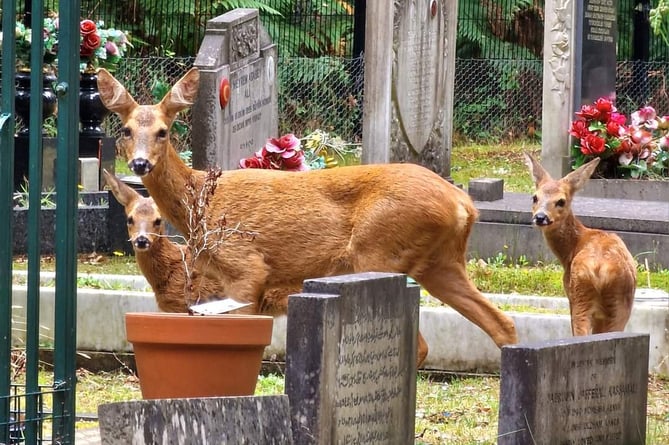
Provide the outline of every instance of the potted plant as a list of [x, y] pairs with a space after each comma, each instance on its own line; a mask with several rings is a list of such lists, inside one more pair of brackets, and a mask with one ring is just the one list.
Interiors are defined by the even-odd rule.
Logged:
[[220, 169], [210, 170], [202, 177], [192, 177], [187, 189], [189, 194], [185, 199], [189, 209], [188, 233], [184, 235], [187, 255], [183, 255], [183, 270], [185, 274], [184, 298], [190, 308], [189, 313], [127, 313], [125, 317], [127, 338], [133, 345], [142, 394], [144, 399], [250, 395], [254, 393], [265, 347], [271, 342], [273, 318], [269, 316], [232, 314], [218, 314], [220, 305], [230, 310], [239, 307], [229, 300], [216, 301], [199, 305], [200, 296], [193, 279], [206, 266], [209, 251], [219, 248], [229, 236], [242, 233], [236, 228], [228, 230], [225, 221], [209, 221], [206, 210], [220, 174]]

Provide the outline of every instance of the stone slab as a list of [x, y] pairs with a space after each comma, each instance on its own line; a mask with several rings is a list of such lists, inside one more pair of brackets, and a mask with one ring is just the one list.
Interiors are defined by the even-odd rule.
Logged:
[[107, 445], [150, 444], [155, 445], [168, 444], [197, 445], [208, 444], [289, 445], [293, 443], [290, 428], [288, 398], [284, 395], [270, 396], [227, 397], [149, 400], [104, 404], [98, 408], [101, 443]]
[[416, 373], [416, 344], [419, 310], [419, 287], [407, 285], [405, 274], [364, 273], [305, 281], [303, 292], [289, 298], [286, 350], [286, 392], [290, 399], [294, 441], [300, 444], [376, 443], [412, 444], [414, 440]]
[[570, 445], [583, 444], [630, 445], [645, 444], [649, 338], [647, 334], [610, 333], [531, 344], [521, 344], [502, 347], [498, 439], [499, 445], [522, 445], [530, 443], [550, 443]]
[[478, 179], [473, 179], [468, 182], [468, 193], [474, 201], [494, 201], [502, 199], [504, 194], [504, 183], [503, 179], [493, 178], [476, 178]]

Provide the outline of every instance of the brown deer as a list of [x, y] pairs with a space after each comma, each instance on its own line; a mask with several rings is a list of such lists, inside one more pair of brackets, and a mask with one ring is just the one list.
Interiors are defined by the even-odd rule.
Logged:
[[[242, 169], [223, 172], [209, 207], [213, 217], [225, 216], [228, 221], [242, 224], [244, 229], [259, 233], [253, 242], [226, 242], [211, 261], [212, 267], [217, 267], [228, 295], [240, 300], [254, 300], [267, 288], [300, 286], [304, 279], [367, 271], [405, 273], [413, 278], [431, 294], [452, 307], [481, 328], [500, 346], [518, 342], [513, 321], [484, 297], [469, 279], [465, 266], [467, 241], [478, 212], [467, 194], [428, 169], [412, 164], [385, 164], [297, 172], [257, 169]], [[118, 145], [125, 154], [131, 169], [138, 175], [163, 214], [178, 230], [184, 232], [187, 210], [183, 201], [186, 184], [193, 175], [201, 182], [205, 172], [190, 169], [179, 157], [170, 142], [169, 131], [177, 113], [192, 105], [198, 93], [199, 70], [191, 68], [157, 105], [139, 105], [116, 79], [104, 69], [98, 72], [99, 91], [105, 106], [120, 117], [123, 125]], [[419, 334], [418, 343], [418, 364], [427, 356], [427, 345]]]
[[[165, 232], [164, 224], [160, 212], [152, 198], [143, 196], [120, 180], [114, 175], [103, 169], [105, 180], [115, 197], [124, 208], [126, 214], [128, 232], [138, 266], [152, 288], [159, 308], [165, 312], [188, 312], [189, 305], [224, 298], [226, 293], [221, 281], [207, 275], [206, 270], [202, 274], [199, 269], [192, 274], [194, 301], [188, 302], [185, 293], [187, 276], [185, 268], [190, 262], [191, 253], [184, 245], [170, 241]], [[268, 289], [262, 297], [255, 300], [244, 300], [252, 305], [236, 310], [235, 313], [260, 313], [270, 315], [285, 313], [287, 306], [287, 296], [301, 291], [300, 286], [287, 289]]]
[[526, 161], [535, 183], [536, 191], [533, 197], [532, 218], [533, 224], [540, 228], [548, 245], [563, 266], [563, 285], [569, 300], [573, 335], [585, 335], [624, 330], [631, 313], [636, 285], [636, 263], [622, 240], [615, 234], [585, 227], [575, 216], [572, 210], [572, 201], [575, 193], [585, 185], [600, 161], [598, 157], [558, 180], [554, 180], [535, 158], [526, 153]]

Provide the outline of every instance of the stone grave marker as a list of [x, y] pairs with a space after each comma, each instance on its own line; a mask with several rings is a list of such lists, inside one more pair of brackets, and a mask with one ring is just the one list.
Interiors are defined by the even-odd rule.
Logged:
[[571, 139], [568, 130], [576, 112], [585, 104], [590, 104], [600, 97], [615, 98], [617, 25], [616, 17], [617, 13], [616, 2], [612, 0], [587, 0], [581, 1], [545, 0], [543, 101], [542, 122], [552, 122], [542, 128], [542, 163], [553, 177], [562, 177], [571, 170]]
[[363, 163], [381, 163], [407, 161], [421, 164], [445, 177], [450, 176], [450, 159], [453, 106], [453, 95], [457, 17], [457, 2], [430, 0], [405, 0], [388, 3], [384, 0], [375, 0], [366, 2], [365, 71], [363, 130]]
[[224, 169], [236, 169], [240, 159], [248, 157], [265, 145], [267, 138], [278, 136], [278, 112], [276, 79], [277, 49], [260, 23], [257, 9], [236, 9], [208, 21], [204, 38], [193, 65], [200, 70], [200, 83], [198, 97], [192, 108], [193, 117], [192, 128], [193, 164], [195, 168], [203, 169], [216, 164]]
[[155, 444], [171, 444], [175, 443], [187, 445], [222, 444], [287, 445], [293, 444], [290, 427], [288, 399], [285, 395], [270, 396], [224, 397], [178, 399], [146, 400], [103, 404], [98, 407], [99, 426], [102, 445]]
[[502, 348], [498, 438], [498, 445], [550, 444], [571, 445], [588, 445], [645, 444], [649, 340], [649, 335], [631, 334], [618, 332], [544, 342], [534, 344], [506, 346]]
[[419, 287], [407, 285], [405, 274], [364, 273], [304, 281], [303, 293], [290, 297], [288, 306], [286, 360], [286, 392], [290, 401], [293, 436], [296, 444], [344, 444], [365, 443], [414, 444], [417, 338], [419, 310]]

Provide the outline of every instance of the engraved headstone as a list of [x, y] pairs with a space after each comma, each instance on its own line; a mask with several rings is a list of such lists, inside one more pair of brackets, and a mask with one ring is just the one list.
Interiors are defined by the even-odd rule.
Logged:
[[457, 2], [438, 0], [406, 0], [391, 2], [391, 7], [385, 0], [375, 0], [366, 2], [367, 14], [365, 48], [365, 97], [363, 123], [363, 163], [376, 163], [407, 161], [421, 164], [445, 177], [450, 175], [450, 154], [451, 146], [455, 44], [457, 21]]
[[645, 444], [649, 338], [648, 334], [608, 333], [526, 345], [504, 346], [502, 350], [498, 437], [498, 445], [521, 445], [531, 443], [571, 445], [586, 444], [590, 445]]
[[305, 281], [303, 293], [290, 296], [287, 321], [286, 392], [290, 400], [293, 435], [296, 444], [380, 443], [410, 444], [414, 442], [415, 395], [416, 385], [416, 346], [419, 310], [419, 287], [407, 285], [405, 274], [364, 273]]
[[578, 11], [582, 18], [582, 25], [576, 35], [577, 51], [575, 72], [576, 76], [578, 99], [575, 105], [575, 111], [585, 104], [589, 104], [601, 97], [615, 100], [616, 64], [617, 25], [617, 12], [614, 0], [585, 0], [582, 4], [582, 11]]
[[103, 404], [98, 407], [98, 412], [101, 444], [106, 445], [149, 444], [164, 444], [173, 443], [199, 445], [208, 443], [228, 444], [287, 445], [293, 444], [290, 427], [288, 399], [285, 395], [270, 396], [224, 397], [177, 399], [147, 400]]
[[587, 0], [581, 1], [545, 0], [543, 100], [542, 121], [552, 123], [542, 128], [542, 162], [552, 177], [561, 177], [571, 171], [571, 137], [567, 130], [577, 111], [585, 104], [590, 104], [600, 97], [615, 99], [617, 24], [616, 2], [612, 0]]
[[276, 75], [277, 49], [262, 26], [256, 9], [236, 9], [208, 21], [205, 35], [193, 65], [200, 70], [200, 82], [198, 98], [192, 108], [193, 115], [192, 132], [193, 167], [203, 169], [212, 165], [217, 165], [224, 169], [236, 169], [241, 159], [249, 156], [263, 146], [268, 138], [278, 136], [278, 113]]

